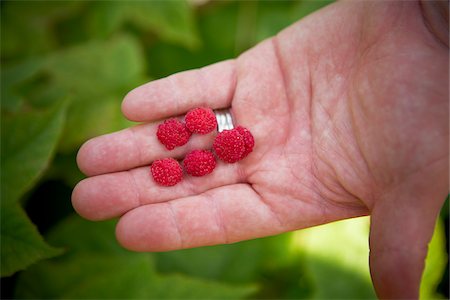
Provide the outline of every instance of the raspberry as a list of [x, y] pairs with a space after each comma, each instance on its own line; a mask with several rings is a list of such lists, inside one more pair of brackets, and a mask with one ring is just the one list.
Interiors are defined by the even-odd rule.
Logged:
[[242, 155], [241, 159], [245, 158], [247, 155], [253, 151], [254, 144], [255, 144], [253, 135], [251, 133], [249, 130], [241, 126], [237, 126], [239, 127], [236, 127], [236, 130], [243, 136], [245, 145], [245, 150], [243, 154]]
[[218, 157], [222, 160], [229, 163], [233, 163], [239, 161], [242, 157], [246, 150], [244, 138], [235, 128], [231, 130], [225, 130], [219, 133], [214, 140], [213, 147]]
[[187, 113], [185, 117], [186, 126], [191, 133], [206, 134], [212, 131], [217, 127], [217, 123], [215, 115], [212, 110], [208, 108], [204, 108], [200, 107], [201, 108], [196, 108], [191, 110]]
[[211, 173], [214, 169], [216, 165], [216, 161], [214, 156], [212, 152], [207, 150], [194, 150], [186, 155], [185, 159], [184, 159], [183, 163], [186, 173], [197, 177], [206, 175]]
[[158, 140], [169, 150], [172, 150], [176, 147], [181, 146], [187, 143], [191, 135], [190, 131], [186, 127], [184, 123], [175, 118], [172, 118], [167, 120], [163, 123], [158, 126], [157, 135]]
[[151, 172], [154, 179], [159, 185], [166, 186], [171, 186], [175, 185], [181, 181], [183, 173], [181, 166], [178, 161], [172, 158], [166, 158], [154, 161], [151, 166]]

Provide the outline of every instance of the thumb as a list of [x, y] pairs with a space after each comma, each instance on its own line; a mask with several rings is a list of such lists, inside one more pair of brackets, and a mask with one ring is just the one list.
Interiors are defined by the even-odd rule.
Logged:
[[370, 266], [373, 283], [379, 298], [418, 298], [420, 283], [428, 248], [428, 244], [432, 236], [439, 211], [443, 204], [447, 193], [447, 188], [443, 182], [432, 187], [433, 191], [423, 183], [418, 182], [413, 185], [409, 184], [400, 186], [377, 201], [373, 208], [371, 216], [370, 243]]

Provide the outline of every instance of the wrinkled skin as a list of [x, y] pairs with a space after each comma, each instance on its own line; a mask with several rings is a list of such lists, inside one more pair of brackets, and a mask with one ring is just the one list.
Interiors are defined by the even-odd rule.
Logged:
[[[265, 236], [358, 216], [371, 215], [370, 262], [373, 281], [379, 297], [416, 297], [427, 247], [438, 214], [448, 191], [448, 50], [425, 26], [419, 4], [414, 2], [361, 2], [335, 3], [304, 19], [251, 49], [237, 58], [200, 69], [181, 73], [139, 87], [126, 96], [122, 109], [127, 118], [145, 123], [130, 129], [92, 139], [81, 148], [78, 157], [79, 168], [90, 177], [79, 183], [73, 192], [73, 206], [84, 217], [95, 221], [120, 216], [116, 234], [123, 247], [138, 251], [162, 251], [232, 242]], [[155, 139], [158, 120], [182, 114], [196, 106], [216, 108], [231, 107], [235, 122], [250, 129], [256, 140], [254, 152], [237, 164], [219, 163], [215, 171], [206, 177], [187, 177], [175, 187], [160, 187], [153, 182], [148, 167], [154, 159], [170, 156], [181, 158], [190, 150], [211, 147], [215, 132], [204, 136], [193, 135], [189, 144], [169, 152]]]

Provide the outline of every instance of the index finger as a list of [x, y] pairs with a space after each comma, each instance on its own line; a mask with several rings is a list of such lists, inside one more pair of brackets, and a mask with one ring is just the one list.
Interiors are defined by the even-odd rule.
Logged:
[[235, 66], [235, 60], [227, 60], [202, 68], [178, 73], [165, 78], [150, 82], [139, 87], [128, 93], [122, 104], [122, 112], [129, 120], [140, 122], [147, 122], [185, 113], [192, 108], [203, 106], [209, 107], [213, 109], [229, 107], [234, 93], [236, 83]]

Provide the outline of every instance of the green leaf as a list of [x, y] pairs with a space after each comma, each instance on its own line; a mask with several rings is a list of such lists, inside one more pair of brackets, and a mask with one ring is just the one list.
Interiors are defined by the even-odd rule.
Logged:
[[[6, 59], [28, 56], [45, 53], [56, 47], [57, 43], [53, 31], [53, 24], [57, 21], [65, 18], [75, 13], [82, 3], [79, 1], [66, 1], [62, 2], [56, 1], [2, 1], [1, 18], [1, 32], [2, 40], [1, 47], [2, 59]], [[25, 44], [24, 41], [32, 41]]]
[[12, 116], [3, 116], [1, 122], [1, 159], [2, 167], [0, 173], [0, 178], [2, 186], [1, 193], [1, 202], [11, 202], [15, 201], [29, 189], [31, 188], [48, 165], [56, 146], [64, 124], [66, 108], [66, 102], [62, 102], [47, 111], [29, 112]]
[[84, 299], [88, 298], [125, 299], [146, 298], [147, 290], [152, 274], [150, 256], [142, 254], [119, 256], [97, 253], [85, 254], [81, 253], [68, 259], [60, 258], [54, 261], [44, 262], [30, 268], [20, 276], [16, 291], [16, 298], [37, 299]]
[[9, 276], [20, 270], [24, 269], [30, 265], [40, 260], [52, 257], [61, 253], [61, 250], [52, 247], [46, 244], [35, 227], [30, 221], [22, 209], [17, 203], [11, 203], [7, 204], [2, 201], [1, 208], [1, 226], [0, 230], [1, 234], [1, 276]]
[[313, 12], [329, 4], [334, 1], [328, 0], [320, 0], [312, 1], [298, 0], [296, 1], [266, 1], [260, 2], [260, 6], [258, 8], [258, 17], [256, 29], [256, 40], [259, 41], [275, 35], [280, 31]]
[[100, 95], [113, 92], [123, 92], [137, 79], [141, 79], [145, 65], [143, 56], [138, 42], [133, 38], [129, 36], [121, 36], [106, 42], [98, 41], [90, 42], [79, 46], [66, 49], [55, 53], [48, 57], [46, 70], [53, 76], [56, 83], [66, 88], [68, 92], [74, 93], [77, 95]]
[[75, 150], [84, 142], [88, 139], [99, 135], [116, 131], [130, 126], [135, 123], [127, 121], [123, 116], [120, 109], [122, 97], [106, 95], [95, 99], [81, 97], [72, 100], [72, 104], [69, 108], [70, 114], [68, 115], [64, 133], [64, 137], [59, 146], [60, 152], [68, 153]]
[[145, 253], [135, 253], [125, 250], [118, 245], [114, 237], [115, 221], [111, 221], [95, 223], [84, 220], [77, 216], [72, 216], [61, 223], [48, 236], [49, 241], [67, 250], [64, 255], [52, 260], [42, 262], [28, 269], [20, 275], [16, 289], [16, 297], [21, 298], [42, 298], [65, 299], [69, 298], [164, 299], [222, 299], [226, 298], [239, 299], [254, 293], [257, 288], [253, 285], [233, 285], [191, 278], [179, 275], [162, 275], [154, 270], [153, 255]]
[[192, 278], [180, 275], [172, 275], [170, 276], [158, 276], [151, 289], [148, 298], [153, 299], [242, 299], [254, 294], [257, 290], [257, 285], [233, 285]]
[[428, 252], [424, 272], [422, 278], [420, 290], [420, 299], [444, 299], [444, 296], [436, 293], [436, 289], [442, 279], [448, 259], [445, 244], [445, 237], [444, 224], [439, 218], [432, 238], [428, 246]]
[[141, 2], [127, 2], [123, 3], [127, 6], [128, 18], [131, 20], [137, 25], [143, 29], [152, 29], [159, 37], [168, 42], [179, 43], [189, 48], [194, 48], [198, 46], [199, 42], [195, 29], [193, 11], [186, 1], [143, 1]]
[[41, 112], [30, 112], [12, 116], [2, 116], [1, 137], [1, 157], [2, 167], [0, 172], [1, 176], [1, 238], [2, 242], [1, 261], [1, 276], [8, 276], [19, 270], [23, 269], [38, 260], [54, 256], [60, 252], [45, 243], [34, 226], [16, 202], [26, 191], [32, 187], [49, 163], [51, 157], [63, 128], [65, 113], [67, 105], [63, 102], [49, 110]]
[[119, 1], [110, 2], [92, 1], [89, 6], [86, 17], [86, 25], [88, 33], [93, 37], [105, 39], [110, 37], [114, 32], [120, 29], [126, 18], [126, 12], [123, 8], [123, 3]]
[[[236, 39], [241, 28], [239, 28], [239, 20], [247, 17], [240, 15], [240, 2], [229, 2], [213, 2], [210, 7], [206, 7], [199, 16], [199, 27], [201, 32], [203, 43], [203, 51], [205, 55], [209, 52], [213, 52], [214, 54], [212, 58], [217, 60], [227, 58], [232, 58], [241, 53], [237, 51], [237, 43]], [[227, 23], [227, 27], [223, 25]]]
[[369, 228], [369, 219], [366, 217], [336, 222], [296, 232], [293, 241], [293, 246], [297, 248], [304, 257], [305, 269], [309, 272], [309, 276], [313, 285], [314, 293], [312, 298], [319, 299], [342, 299], [346, 298], [359, 299], [375, 299], [376, 297], [371, 282], [368, 260], [369, 250], [368, 242]]
[[291, 12], [291, 14], [295, 20], [298, 20], [336, 1], [334, 0], [319, 0], [313, 1], [304, 0], [300, 1], [296, 1], [293, 8]]
[[105, 3], [93, 3], [90, 10], [90, 14], [87, 22], [88, 28], [93, 35], [105, 38], [109, 36], [120, 28], [126, 23], [131, 23], [143, 31], [150, 31], [154, 33], [161, 39], [167, 42], [181, 45], [190, 48], [196, 48], [199, 44], [199, 40], [195, 27], [193, 11], [186, 1], [116, 1]]
[[38, 60], [25, 60], [20, 63], [13, 66], [7, 66], [3, 67], [0, 71], [1, 88], [1, 103], [2, 111], [13, 112], [17, 112], [21, 106], [24, 101], [23, 96], [19, 91], [19, 84], [35, 76], [42, 66], [42, 61]]
[[74, 188], [76, 184], [82, 180], [86, 177], [79, 169], [76, 161], [77, 151], [73, 151], [66, 154], [62, 153], [57, 153], [54, 158], [50, 167], [45, 174], [45, 179], [63, 181], [69, 187]]
[[238, 287], [190, 278], [181, 275], [167, 276], [158, 276], [153, 270], [150, 256], [146, 254], [135, 254], [123, 256], [117, 256], [94, 254], [78, 255], [69, 260], [62, 262], [46, 262], [29, 269], [20, 277], [16, 294], [16, 298], [71, 299], [86, 299], [90, 298], [107, 299], [236, 299], [244, 297], [256, 291], [254, 286]]
[[118, 130], [133, 124], [125, 120], [121, 113], [120, 106], [123, 96], [131, 89], [147, 81], [144, 75], [145, 67], [145, 61], [138, 42], [133, 38], [126, 36], [122, 36], [107, 42], [93, 42], [77, 47], [67, 49], [49, 57], [46, 70], [53, 79], [51, 84], [59, 87], [71, 96], [71, 103], [64, 133], [65, 138], [61, 141], [60, 149], [65, 152], [72, 151], [89, 138], [102, 134]]
[[257, 299], [266, 299], [279, 298], [298, 299], [307, 297], [311, 294], [309, 281], [305, 274], [305, 270], [298, 254], [290, 249], [292, 234], [287, 232], [286, 234], [231, 244], [174, 251], [159, 253], [155, 253], [157, 269], [163, 273], [188, 275], [193, 277], [224, 281], [228, 283], [252, 283], [257, 282], [260, 288], [258, 294], [253, 296]]
[[[221, 2], [212, 2], [198, 11], [198, 20], [200, 36], [202, 42], [200, 47], [193, 49], [188, 49], [179, 45], [171, 44], [161, 40], [153, 42], [148, 49], [148, 58], [152, 77], [159, 78], [167, 76], [171, 74], [185, 70], [202, 67], [216, 62], [221, 60], [233, 58], [237, 55], [235, 41], [236, 40], [238, 12], [239, 3], [235, 1]], [[222, 25], [227, 23], [227, 26]]]
[[122, 248], [116, 241], [114, 232], [117, 221], [113, 220], [98, 222], [94, 222], [83, 219], [76, 214], [65, 219], [50, 232], [47, 237], [52, 244], [59, 247], [64, 247], [67, 251], [63, 259], [69, 259], [73, 255], [87, 255], [93, 253], [100, 253], [106, 255], [116, 255], [121, 256], [133, 253]]
[[62, 98], [70, 98], [70, 103], [64, 130], [64, 137], [59, 145], [59, 150], [68, 153], [77, 149], [81, 143], [92, 137], [124, 128], [134, 124], [125, 119], [121, 114], [120, 105], [125, 93], [148, 80], [145, 76], [145, 61], [139, 43], [133, 38], [129, 36], [119, 36], [109, 41], [95, 41], [56, 52], [44, 59], [38, 60], [39, 66], [22, 64], [14, 67], [6, 74], [7, 90], [7, 95], [12, 95], [5, 104], [12, 110], [16, 110], [20, 107], [22, 99], [26, 99], [27, 104], [35, 108], [49, 107]]
[[[287, 253], [287, 249], [290, 238], [289, 234], [272, 237], [253, 240], [233, 244], [189, 249], [159, 253], [155, 253], [158, 270], [165, 273], [182, 273], [192, 276], [230, 282], [251, 282], [255, 280], [262, 268], [280, 267], [291, 262]], [[239, 268], [239, 272], [235, 271]]]
[[[228, 245], [224, 245], [174, 251], [161, 253], [157, 253], [157, 266], [159, 270], [165, 273], [176, 273], [181, 272], [188, 275], [202, 278], [206, 278], [218, 280], [226, 280], [231, 282], [250, 281], [254, 278], [262, 260], [264, 244], [258, 240]], [[239, 272], [235, 272], [238, 267]]]

